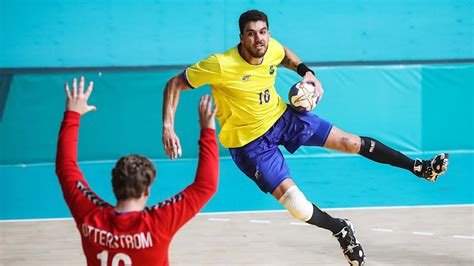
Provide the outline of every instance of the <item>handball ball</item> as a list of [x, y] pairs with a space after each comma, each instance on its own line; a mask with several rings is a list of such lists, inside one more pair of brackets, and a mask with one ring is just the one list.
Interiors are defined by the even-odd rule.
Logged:
[[289, 91], [288, 98], [289, 98], [290, 106], [295, 110], [299, 112], [308, 112], [314, 109], [319, 101], [320, 97], [315, 88], [312, 84], [308, 83], [304, 83], [298, 82], [291, 87]]

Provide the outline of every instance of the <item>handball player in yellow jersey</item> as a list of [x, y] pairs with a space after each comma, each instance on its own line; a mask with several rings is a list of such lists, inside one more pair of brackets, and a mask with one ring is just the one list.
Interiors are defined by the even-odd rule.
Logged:
[[288, 211], [295, 218], [331, 231], [339, 242], [345, 257], [351, 265], [362, 265], [365, 260], [364, 250], [355, 237], [353, 227], [350, 221], [332, 217], [307, 200], [292, 179], [284, 158], [278, 146], [282, 145], [292, 154], [302, 145], [309, 146], [319, 146], [347, 153], [357, 153], [371, 160], [405, 169], [424, 179], [435, 181], [438, 176], [445, 173], [448, 163], [448, 154], [443, 153], [430, 160], [411, 159], [376, 140], [369, 137], [362, 137], [348, 133], [334, 126], [329, 122], [311, 113], [299, 113], [288, 107], [276, 91], [274, 85], [278, 66], [281, 65], [297, 72], [302, 78], [302, 82], [312, 83], [322, 97], [323, 89], [313, 72], [289, 49], [270, 37], [268, 18], [264, 13], [256, 10], [249, 10], [239, 17], [240, 43], [224, 53], [214, 54], [191, 66], [168, 81], [164, 92], [163, 111], [163, 130], [162, 139], [166, 153], [172, 160], [181, 156], [181, 147], [179, 139], [174, 130], [174, 118], [181, 91], [196, 88], [206, 84], [210, 85], [215, 103], [218, 107], [217, 117], [221, 127], [219, 138], [222, 145], [230, 150], [230, 154], [239, 169], [255, 182], [263, 192], [272, 194]]

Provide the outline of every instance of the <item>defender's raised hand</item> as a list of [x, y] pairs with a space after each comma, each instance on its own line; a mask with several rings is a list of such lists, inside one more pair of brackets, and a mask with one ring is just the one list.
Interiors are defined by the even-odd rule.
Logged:
[[79, 84], [79, 88], [77, 88], [77, 80], [78, 79], [74, 78], [72, 84], [72, 94], [69, 88], [69, 84], [65, 83], [64, 87], [67, 98], [66, 103], [66, 111], [73, 111], [78, 113], [82, 115], [90, 111], [95, 111], [97, 107], [93, 106], [89, 106], [87, 102], [92, 92], [93, 88], [93, 83], [94, 82], [90, 81], [87, 89], [84, 93], [84, 86], [85, 80], [83, 76], [81, 76]]
[[199, 107], [198, 106], [199, 114], [199, 120], [201, 129], [208, 128], [215, 129], [215, 116], [217, 112], [217, 108], [216, 104], [213, 109], [212, 106], [212, 97], [209, 95], [205, 95], [200, 98]]

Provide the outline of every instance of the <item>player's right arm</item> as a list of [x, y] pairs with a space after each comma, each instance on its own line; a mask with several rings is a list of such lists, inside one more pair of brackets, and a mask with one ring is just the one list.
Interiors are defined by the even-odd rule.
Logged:
[[172, 160], [176, 159], [181, 156], [182, 152], [180, 141], [174, 129], [175, 115], [177, 108], [181, 91], [196, 88], [206, 84], [212, 84], [220, 82], [221, 78], [221, 69], [216, 55], [212, 55], [189, 67], [185, 70], [168, 81], [165, 87], [163, 97], [163, 123], [162, 140], [165, 152], [170, 158]]
[[163, 95], [163, 118], [162, 116], [163, 122], [162, 140], [165, 152], [170, 158], [172, 160], [180, 157], [182, 152], [180, 143], [179, 138], [175, 132], [174, 127], [175, 115], [179, 100], [181, 90], [186, 90], [191, 88], [185, 81], [184, 72], [182, 72], [168, 81], [165, 87]]

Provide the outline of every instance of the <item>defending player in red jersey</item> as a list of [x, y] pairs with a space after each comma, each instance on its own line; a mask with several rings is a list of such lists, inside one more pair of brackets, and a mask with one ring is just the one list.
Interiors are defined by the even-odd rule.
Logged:
[[215, 135], [215, 121], [216, 107], [212, 108], [212, 98], [207, 95], [201, 98], [199, 105], [199, 111], [201, 131], [200, 139], [199, 162], [194, 182], [181, 192], [170, 198], [153, 206], [145, 207], [156, 172], [155, 167], [148, 158], [138, 155], [129, 155], [118, 160], [112, 172], [112, 181], [113, 191], [117, 200], [117, 206], [113, 206], [105, 202], [91, 190], [78, 166], [77, 159], [78, 133], [81, 116], [97, 108], [86, 104], [93, 88], [93, 83], [89, 82], [88, 89], [84, 92], [84, 77], [81, 77], [78, 88], [76, 79], [73, 80], [71, 93], [66, 82], [65, 87], [67, 98], [65, 112], [59, 135], [56, 163], [56, 172], [67, 204], [71, 212], [81, 236], [83, 250], [86, 256], [88, 265], [106, 266], [133, 265], [168, 265], [168, 247], [175, 233], [201, 209], [217, 190], [218, 178], [218, 150]]

